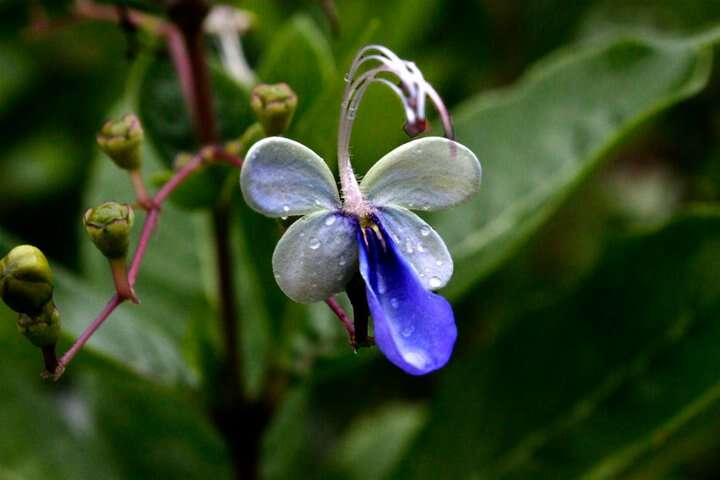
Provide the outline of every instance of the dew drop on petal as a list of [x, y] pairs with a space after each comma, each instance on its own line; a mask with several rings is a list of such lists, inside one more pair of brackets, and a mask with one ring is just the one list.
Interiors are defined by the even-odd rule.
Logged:
[[401, 335], [404, 337], [410, 337], [413, 333], [415, 329], [416, 328], [412, 325], [408, 325], [401, 331]]
[[281, 220], [285, 221], [286, 220], [290, 217], [286, 216], [283, 216], [282, 218], [281, 216]]
[[444, 263], [440, 260], [438, 260], [435, 262], [437, 266], [442, 266], [443, 264]]
[[421, 253], [426, 251], [425, 247], [420, 243], [417, 246], [417, 251]]
[[399, 303], [398, 299], [393, 297], [393, 298], [390, 299], [390, 303], [393, 308], [397, 308], [399, 307]]
[[432, 288], [438, 288], [442, 285], [442, 281], [437, 277], [431, 277], [429, 280], [429, 286]]
[[333, 215], [329, 216], [328, 216], [324, 223], [325, 223], [326, 226], [330, 226], [334, 224], [336, 220], [336, 217]]
[[309, 248], [313, 250], [317, 250], [320, 246], [321, 243], [320, 242], [317, 238], [312, 238], [314, 239], [311, 239], [309, 244]]
[[420, 234], [424, 237], [428, 236], [431, 232], [430, 228], [426, 227], [422, 227], [420, 230]]
[[284, 212], [289, 212], [290, 209], [289, 206], [285, 205], [282, 207]]
[[378, 292], [379, 294], [383, 294], [386, 293], [387, 289], [386, 285], [382, 278], [378, 278]]
[[408, 254], [412, 254], [414, 251], [412, 244], [409, 240], [406, 243], [406, 251]]
[[346, 260], [345, 258], [341, 258], [339, 261], [339, 266], [344, 266], [346, 264]]

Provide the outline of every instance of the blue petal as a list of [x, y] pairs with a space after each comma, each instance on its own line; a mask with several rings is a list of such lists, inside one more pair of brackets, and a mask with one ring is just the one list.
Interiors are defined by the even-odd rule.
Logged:
[[373, 319], [376, 344], [390, 361], [408, 373], [415, 375], [421, 375], [443, 367], [450, 358], [457, 335], [452, 308], [444, 298], [425, 289], [411, 266], [398, 251], [397, 246], [379, 223], [381, 238], [370, 228], [358, 232], [360, 271], [365, 281], [368, 303]]

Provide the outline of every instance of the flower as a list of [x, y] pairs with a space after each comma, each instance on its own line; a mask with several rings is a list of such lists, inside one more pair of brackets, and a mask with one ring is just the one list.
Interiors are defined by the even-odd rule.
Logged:
[[[444, 137], [425, 137], [403, 144], [380, 159], [359, 183], [352, 170], [348, 150], [354, 113], [367, 86], [376, 80], [393, 86], [406, 107], [406, 131], [424, 123], [424, 96], [440, 101], [414, 65], [400, 60], [386, 48], [372, 46], [362, 50], [352, 67], [341, 113], [338, 154], [342, 199], [333, 176], [326, 163], [314, 152], [300, 143], [281, 137], [271, 137], [259, 141], [248, 151], [240, 178], [242, 192], [249, 206], [268, 217], [301, 216], [280, 239], [273, 256], [273, 269], [278, 285], [288, 297], [302, 304], [324, 300], [342, 291], [358, 269], [365, 283], [367, 301], [373, 319], [376, 345], [390, 361], [410, 374], [419, 375], [441, 368], [450, 358], [457, 334], [452, 308], [444, 298], [433, 292], [446, 284], [452, 275], [453, 263], [445, 243], [433, 228], [410, 210], [430, 211], [442, 209], [463, 202], [478, 191], [481, 178], [481, 167], [475, 155], [463, 145]], [[373, 62], [382, 57], [381, 66], [367, 71], [352, 80], [369, 57]], [[377, 76], [383, 72], [399, 75], [402, 89]], [[382, 55], [367, 54], [378, 50]]]

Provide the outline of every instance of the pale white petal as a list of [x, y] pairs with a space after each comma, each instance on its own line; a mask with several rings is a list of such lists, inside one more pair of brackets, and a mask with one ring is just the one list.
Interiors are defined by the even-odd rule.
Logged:
[[357, 256], [356, 221], [338, 212], [323, 211], [314, 213], [301, 218], [290, 226], [278, 243], [273, 255], [273, 270], [279, 286], [287, 296], [299, 303], [310, 303], [323, 300], [343, 290], [357, 268]]
[[240, 185], [245, 200], [250, 207], [267, 216], [274, 217], [281, 217], [301, 215], [320, 210], [334, 210], [340, 207], [340, 200], [336, 184], [332, 174], [326, 163], [314, 152], [300, 143], [281, 137], [270, 137], [257, 142], [249, 149], [244, 162], [240, 178]]
[[395, 205], [416, 210], [437, 210], [460, 203], [476, 193], [480, 186], [482, 171], [477, 157], [466, 146], [442, 137], [426, 137], [406, 143], [387, 154], [370, 169], [362, 180], [360, 187], [367, 199], [376, 206]]

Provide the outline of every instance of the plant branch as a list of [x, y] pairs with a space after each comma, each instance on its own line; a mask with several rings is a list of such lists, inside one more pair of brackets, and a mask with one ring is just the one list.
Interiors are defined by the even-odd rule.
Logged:
[[334, 297], [331, 297], [327, 299], [326, 298], [325, 302], [341, 322], [348, 334], [350, 344], [355, 350], [357, 347], [355, 336], [355, 328], [352, 320], [340, 305], [335, 299]]
[[[199, 169], [208, 161], [215, 161], [237, 166], [242, 164], [242, 160], [234, 156], [218, 147], [205, 147], [197, 154], [167, 182], [161, 188], [150, 201], [150, 208], [144, 223], [139, 242], [132, 260], [128, 275], [128, 282], [131, 288], [135, 285], [139, 271], [153, 233], [158, 223], [161, 212], [162, 205], [177, 187], [181, 185], [190, 175]], [[127, 299], [121, 297], [116, 293], [111, 298], [101, 312], [83, 332], [65, 354], [59, 359], [57, 367], [54, 371], [53, 379], [57, 380], [61, 377], [67, 366], [97, 330], [110, 316], [119, 305]], [[223, 153], [216, 158], [214, 154], [222, 151]]]

